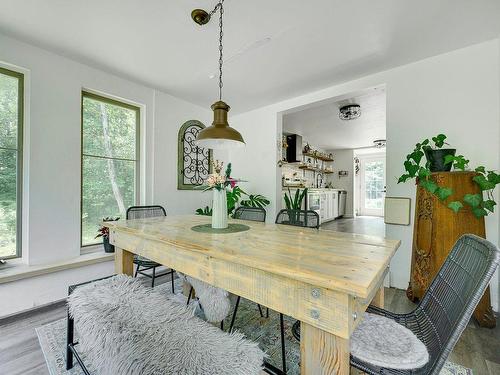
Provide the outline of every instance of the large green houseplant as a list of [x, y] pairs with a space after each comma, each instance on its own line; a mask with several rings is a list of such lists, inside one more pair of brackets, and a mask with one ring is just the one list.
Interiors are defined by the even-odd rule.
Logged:
[[[417, 143], [413, 151], [407, 155], [406, 159], [403, 164], [406, 172], [398, 178], [398, 183], [403, 183], [411, 180], [415, 180], [417, 184], [436, 196], [443, 204], [454, 193], [450, 187], [438, 186], [431, 174], [437, 170], [432, 168], [435, 164], [446, 166], [448, 170], [457, 170], [461, 171], [470, 170], [469, 164], [469, 160], [462, 155], [455, 156], [455, 152], [451, 152], [450, 148], [448, 152], [440, 153], [441, 160], [429, 160], [431, 154], [430, 150], [440, 150], [446, 143], [447, 136], [443, 134], [439, 134], [430, 140], [426, 139], [421, 142]], [[472, 179], [479, 187], [482, 192], [475, 194], [467, 194], [459, 200], [447, 202], [447, 207], [456, 213], [466, 205], [470, 206], [474, 215], [478, 218], [486, 216], [494, 211], [495, 202], [493, 194], [496, 185], [500, 183], [500, 176], [493, 170], [488, 170], [483, 166], [479, 166], [473, 169], [477, 173]], [[424, 157], [426, 162], [423, 165]], [[437, 156], [435, 152], [433, 156]]]

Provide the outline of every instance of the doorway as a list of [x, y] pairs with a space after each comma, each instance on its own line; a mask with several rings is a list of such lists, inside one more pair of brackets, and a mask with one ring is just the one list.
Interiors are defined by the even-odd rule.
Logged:
[[358, 214], [361, 216], [375, 216], [384, 217], [384, 202], [386, 191], [386, 164], [385, 153], [376, 154], [359, 155], [359, 196], [359, 201]]

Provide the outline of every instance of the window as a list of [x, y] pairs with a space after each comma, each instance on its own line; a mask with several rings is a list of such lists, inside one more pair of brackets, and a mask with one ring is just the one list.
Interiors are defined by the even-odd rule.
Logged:
[[82, 92], [82, 154], [81, 223], [81, 246], [87, 246], [101, 242], [95, 239], [98, 227], [104, 217], [120, 217], [123, 221], [128, 207], [135, 205], [138, 200], [139, 163], [138, 156], [140, 109], [134, 106], [86, 92]]
[[24, 78], [23, 74], [5, 69], [0, 67], [0, 259], [12, 258], [21, 256], [21, 219], [22, 173], [22, 151], [23, 129], [23, 98]]

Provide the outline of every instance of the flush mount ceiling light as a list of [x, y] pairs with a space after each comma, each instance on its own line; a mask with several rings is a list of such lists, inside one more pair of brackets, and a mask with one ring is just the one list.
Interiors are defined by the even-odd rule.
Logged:
[[196, 9], [192, 11], [191, 16], [194, 22], [200, 25], [204, 25], [208, 23], [213, 15], [219, 11], [220, 14], [219, 19], [219, 100], [211, 106], [214, 113], [214, 119], [212, 125], [199, 132], [195, 141], [196, 145], [202, 148], [217, 149], [225, 149], [235, 147], [240, 147], [245, 145], [243, 138], [239, 132], [229, 126], [227, 119], [230, 108], [222, 99], [222, 94], [223, 82], [222, 78], [223, 72], [223, 12], [224, 14], [223, 4], [224, 0], [220, 0], [211, 12], [207, 12], [201, 9]]
[[378, 140], [374, 140], [373, 143], [375, 148], [385, 148], [386, 146], [386, 139], [376, 139]]
[[361, 113], [361, 109], [359, 105], [355, 104], [350, 104], [348, 105], [342, 106], [339, 110], [339, 118], [342, 120], [352, 120], [360, 117]]

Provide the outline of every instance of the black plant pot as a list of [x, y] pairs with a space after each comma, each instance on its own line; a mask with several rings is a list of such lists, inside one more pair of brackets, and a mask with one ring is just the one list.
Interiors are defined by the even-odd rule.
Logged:
[[453, 163], [445, 164], [445, 157], [448, 155], [455, 155], [457, 149], [429, 149], [424, 150], [426, 158], [429, 163], [429, 168], [431, 172], [450, 172]]
[[104, 249], [105, 253], [114, 253], [115, 251], [115, 246], [109, 243], [109, 237], [105, 236], [104, 238], [103, 236], [103, 241]]

